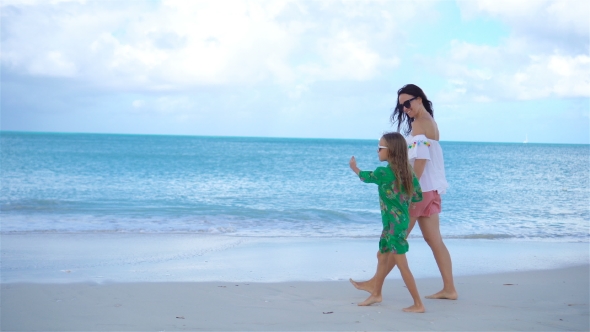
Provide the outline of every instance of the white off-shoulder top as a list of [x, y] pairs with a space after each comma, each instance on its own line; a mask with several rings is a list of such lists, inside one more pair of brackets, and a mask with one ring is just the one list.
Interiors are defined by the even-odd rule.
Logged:
[[448, 186], [445, 173], [443, 153], [439, 142], [428, 138], [424, 135], [419, 135], [405, 137], [408, 144], [408, 154], [411, 166], [414, 166], [415, 159], [425, 159], [427, 160], [424, 171], [419, 180], [423, 192], [433, 191], [437, 190], [439, 194], [444, 194]]

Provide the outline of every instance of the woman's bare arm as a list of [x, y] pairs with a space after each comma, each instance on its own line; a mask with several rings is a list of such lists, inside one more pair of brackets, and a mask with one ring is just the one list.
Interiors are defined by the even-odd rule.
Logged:
[[417, 178], [420, 179], [424, 171], [427, 160], [425, 159], [415, 159], [414, 164], [414, 173], [415, 173]]

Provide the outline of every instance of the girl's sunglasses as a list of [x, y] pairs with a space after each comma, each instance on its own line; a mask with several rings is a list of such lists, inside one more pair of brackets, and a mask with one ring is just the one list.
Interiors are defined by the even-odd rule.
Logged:
[[405, 101], [404, 103], [400, 104], [399, 105], [400, 110], [403, 110], [403, 107], [407, 108], [408, 109], [409, 109], [411, 105], [411, 101], [412, 101], [417, 98], [419, 97], [414, 97], [410, 99]]
[[378, 145], [378, 151], [380, 151], [382, 149], [387, 149], [387, 147], [385, 146]]

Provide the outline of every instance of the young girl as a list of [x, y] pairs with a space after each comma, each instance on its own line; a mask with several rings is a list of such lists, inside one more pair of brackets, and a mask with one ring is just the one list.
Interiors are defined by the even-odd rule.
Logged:
[[406, 140], [401, 134], [395, 132], [385, 134], [380, 140], [378, 148], [378, 156], [380, 161], [387, 161], [389, 166], [379, 167], [373, 172], [360, 170], [357, 166], [354, 156], [350, 159], [350, 167], [364, 183], [377, 183], [381, 209], [383, 228], [379, 243], [378, 265], [375, 277], [375, 285], [369, 297], [357, 305], [366, 306], [382, 301], [382, 287], [388, 272], [387, 267], [394, 264], [398, 266], [402, 277], [414, 301], [413, 305], [403, 309], [403, 311], [423, 313], [425, 309], [421, 300], [412, 274], [409, 268], [405, 254], [408, 250], [408, 243], [405, 238], [410, 219], [408, 210], [411, 202], [417, 202], [422, 200], [422, 194], [419, 182], [415, 176], [409, 163]]

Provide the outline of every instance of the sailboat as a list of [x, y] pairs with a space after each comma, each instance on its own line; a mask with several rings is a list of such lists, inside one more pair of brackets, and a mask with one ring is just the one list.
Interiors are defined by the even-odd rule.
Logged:
[[522, 142], [525, 144], [529, 143], [528, 142], [528, 134], [527, 134], [524, 141]]

